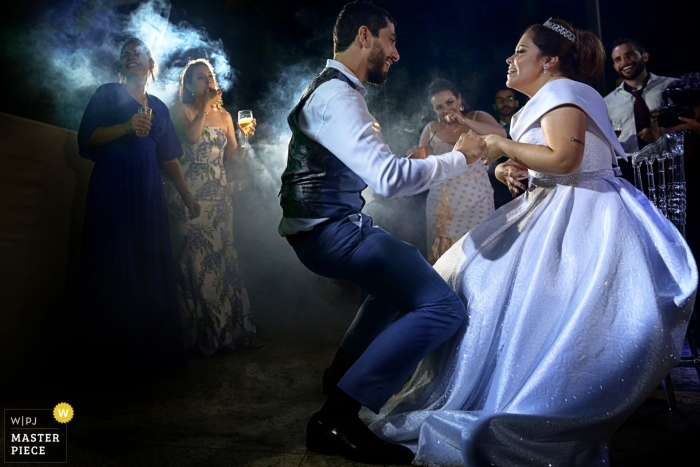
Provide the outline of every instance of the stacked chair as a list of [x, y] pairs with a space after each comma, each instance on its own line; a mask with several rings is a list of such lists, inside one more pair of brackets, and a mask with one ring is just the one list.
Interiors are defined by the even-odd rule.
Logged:
[[[646, 195], [653, 204], [674, 224], [685, 238], [686, 210], [686, 188], [684, 166], [684, 133], [667, 133], [654, 143], [647, 145], [641, 150], [631, 155], [631, 161], [634, 171], [635, 186]], [[682, 357], [678, 367], [694, 367], [700, 379], [700, 320], [695, 312], [691, 317], [686, 334], [686, 343], [692, 355]], [[676, 410], [677, 406], [670, 373], [662, 382], [664, 393], [670, 410]]]

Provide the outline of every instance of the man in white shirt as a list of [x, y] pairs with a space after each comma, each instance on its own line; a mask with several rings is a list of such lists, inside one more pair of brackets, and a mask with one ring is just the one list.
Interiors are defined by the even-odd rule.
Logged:
[[[650, 113], [662, 105], [662, 91], [676, 78], [661, 77], [648, 72], [646, 66], [649, 56], [644, 47], [636, 40], [626, 38], [615, 41], [611, 54], [614, 69], [623, 81], [609, 94], [604, 98], [607, 106], [610, 119], [614, 125], [619, 125], [621, 130], [619, 138], [621, 144], [627, 153], [635, 152], [654, 141], [651, 125]], [[626, 161], [620, 159], [620, 166], [626, 179], [633, 181], [631, 165]]]
[[279, 228], [306, 267], [322, 276], [354, 282], [370, 293], [342, 341], [334, 363], [337, 376], [325, 386], [331, 395], [320, 411], [312, 416], [307, 426], [306, 446], [311, 450], [325, 454], [342, 455], [358, 462], [378, 464], [410, 464], [414, 456], [410, 449], [384, 441], [372, 433], [359, 418], [358, 412], [363, 405], [377, 412], [398, 389], [421, 359], [457, 332], [466, 318], [465, 306], [451, 288], [424, 259], [416, 248], [373, 226], [371, 218], [361, 213], [364, 202], [360, 193], [368, 185], [377, 193], [386, 197], [411, 195], [423, 191], [465, 171], [467, 166], [486, 154], [486, 144], [478, 137], [463, 135], [450, 153], [419, 159], [408, 159], [394, 155], [384, 141], [378, 124], [367, 108], [363, 81], [382, 85], [391, 67], [399, 59], [393, 18], [388, 12], [369, 3], [352, 2], [346, 5], [338, 16], [334, 29], [334, 60], [328, 60], [326, 67], [309, 85], [287, 119], [293, 133], [280, 192], [283, 215]]

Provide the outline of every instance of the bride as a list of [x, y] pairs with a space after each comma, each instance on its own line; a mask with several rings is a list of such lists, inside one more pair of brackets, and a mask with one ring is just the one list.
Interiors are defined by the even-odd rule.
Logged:
[[680, 358], [682, 342], [697, 288], [697, 267], [681, 234], [641, 193], [613, 172], [617, 154], [625, 157], [609, 122], [604, 101], [594, 89], [578, 81], [596, 76], [604, 66], [602, 43], [590, 32], [576, 30], [563, 20], [552, 20], [527, 28], [508, 62], [507, 85], [532, 98], [513, 118], [512, 141], [493, 135], [484, 136], [489, 150], [485, 165], [505, 154], [510, 160], [498, 167], [498, 178], [516, 191], [520, 172], [529, 171], [530, 187], [525, 194], [503, 207], [459, 240], [434, 266], [467, 304], [469, 321], [453, 340], [424, 360], [400, 392], [387, 403], [378, 416], [363, 412], [371, 428], [383, 438], [409, 446], [416, 454], [416, 465], [464, 466], [565, 465], [580, 466], [607, 465], [607, 443], [615, 429], [644, 401]]

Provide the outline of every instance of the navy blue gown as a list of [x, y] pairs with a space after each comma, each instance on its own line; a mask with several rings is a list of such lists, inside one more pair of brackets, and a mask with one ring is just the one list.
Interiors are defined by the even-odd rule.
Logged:
[[152, 126], [148, 137], [138, 137], [133, 133], [96, 147], [86, 147], [85, 143], [98, 127], [106, 127], [127, 122], [141, 106], [122, 85], [114, 83], [99, 87], [85, 110], [78, 133], [80, 155], [95, 162], [90, 181], [85, 212], [81, 265], [81, 293], [87, 321], [97, 352], [103, 352], [130, 366], [145, 369], [184, 362], [184, 344], [177, 304], [177, 295], [167, 216], [167, 207], [159, 171], [159, 163], [177, 158], [183, 153], [165, 103], [149, 94], [149, 106], [153, 109]]

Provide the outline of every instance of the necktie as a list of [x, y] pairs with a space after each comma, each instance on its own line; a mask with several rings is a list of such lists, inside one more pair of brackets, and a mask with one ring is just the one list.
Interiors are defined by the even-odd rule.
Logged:
[[[644, 129], [651, 127], [651, 118], [650, 111], [642, 96], [642, 92], [646, 86], [646, 82], [640, 89], [634, 90], [625, 83], [625, 89], [634, 96], [634, 103], [633, 107], [636, 132], [638, 133]], [[642, 149], [647, 143], [642, 140], [643, 139], [638, 138], [639, 149]]]

